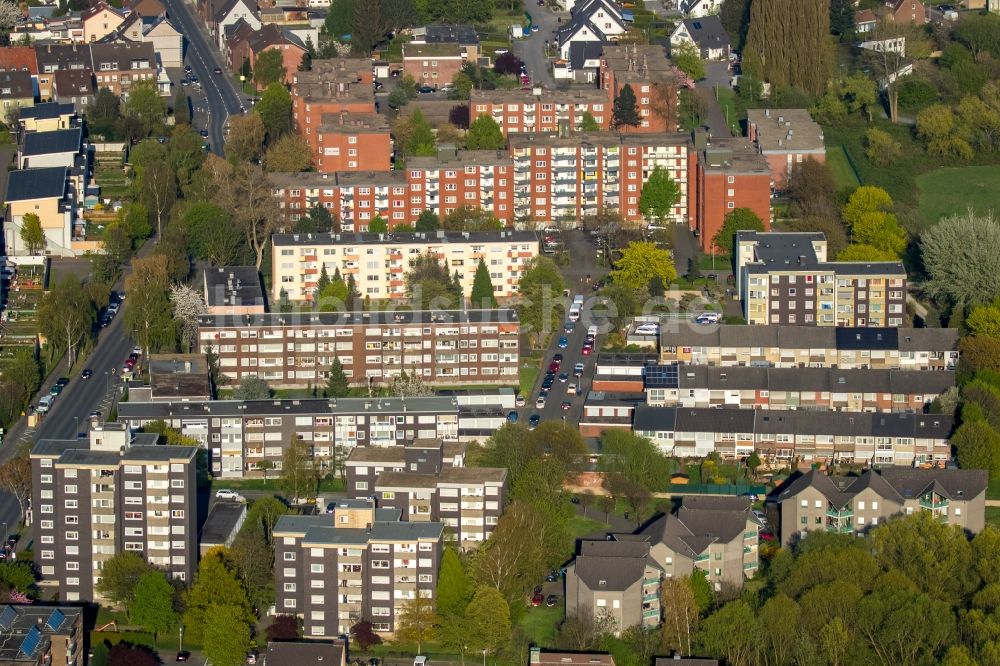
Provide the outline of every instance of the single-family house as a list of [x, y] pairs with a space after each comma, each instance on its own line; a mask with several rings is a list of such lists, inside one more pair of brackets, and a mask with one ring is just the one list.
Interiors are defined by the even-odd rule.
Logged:
[[100, 40], [117, 30], [125, 20], [126, 13], [104, 2], [100, 1], [84, 12], [81, 17], [84, 31], [84, 41], [89, 44]]
[[28, 251], [20, 237], [20, 230], [25, 215], [32, 213], [38, 216], [46, 239], [46, 254], [72, 256], [71, 240], [74, 205], [73, 189], [68, 186], [68, 170], [64, 167], [34, 168], [9, 172], [6, 198], [7, 212], [4, 228], [6, 248], [14, 254], [24, 254]]
[[560, 29], [556, 35], [561, 59], [569, 60], [569, 51], [571, 44], [581, 42], [595, 42], [604, 44], [614, 40], [620, 35], [626, 32], [627, 27], [619, 5], [608, 0], [589, 0], [577, 7], [567, 25]]
[[32, 107], [20, 110], [19, 120], [23, 131], [34, 132], [45, 132], [73, 127], [77, 117], [77, 110], [70, 104], [62, 104], [54, 102], [38, 103]]
[[248, 37], [247, 42], [247, 53], [251, 68], [255, 66], [256, 59], [265, 51], [276, 50], [280, 52], [285, 70], [285, 78], [284, 83], [290, 84], [294, 73], [298, 70], [306, 50], [305, 45], [278, 26], [272, 23], [263, 26]]
[[925, 8], [923, 4], [920, 0], [885, 0], [886, 18], [891, 21], [898, 22], [907, 22], [917, 25], [923, 25], [927, 21]]
[[96, 43], [90, 45], [92, 68], [95, 74], [98, 88], [108, 88], [117, 95], [126, 97], [131, 86], [141, 81], [157, 81], [157, 62], [154, 47], [151, 42], [122, 42], [120, 43]]
[[72, 105], [78, 113], [84, 112], [89, 105], [93, 103], [96, 93], [93, 73], [89, 70], [59, 70], [53, 75], [52, 98], [58, 103]]
[[687, 16], [693, 18], [698, 18], [719, 13], [722, 5], [722, 0], [680, 0], [678, 8]]
[[716, 61], [728, 59], [731, 48], [729, 36], [717, 14], [699, 18], [685, 19], [679, 23], [670, 36], [670, 45], [672, 50], [684, 44], [692, 44], [697, 48], [702, 59]]
[[226, 27], [233, 24], [242, 19], [255, 30], [259, 30], [262, 24], [257, 15], [257, 5], [255, 0], [227, 0], [218, 7], [212, 19], [212, 24], [215, 38], [220, 50], [225, 50], [225, 33]]
[[870, 9], [865, 9], [854, 12], [854, 28], [856, 33], [862, 34], [874, 31], [877, 24], [878, 16]]
[[467, 56], [464, 47], [457, 43], [444, 43], [416, 44], [408, 43], [403, 45], [403, 73], [413, 77], [417, 82], [437, 87], [451, 82], [467, 60]]
[[9, 124], [8, 119], [17, 118], [19, 110], [35, 105], [35, 92], [33, 80], [30, 72], [24, 70], [0, 71], [0, 115], [0, 120]]
[[600, 42], [581, 41], [570, 43], [568, 65], [571, 78], [578, 82], [587, 83], [594, 83], [599, 76], [603, 46]]
[[146, 16], [136, 13], [132, 13], [115, 34], [114, 39], [120, 37], [131, 42], [144, 42], [151, 43], [162, 67], [181, 67], [183, 63], [183, 46], [184, 38], [182, 34], [163, 14], [152, 16]]

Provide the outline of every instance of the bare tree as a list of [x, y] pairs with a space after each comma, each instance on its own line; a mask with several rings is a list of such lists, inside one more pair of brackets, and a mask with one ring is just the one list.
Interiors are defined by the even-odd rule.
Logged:
[[216, 188], [216, 203], [225, 210], [232, 211], [234, 223], [243, 233], [247, 243], [255, 253], [256, 268], [260, 268], [263, 260], [264, 250], [271, 236], [278, 228], [280, 221], [280, 211], [272, 193], [267, 174], [259, 164], [242, 164], [234, 167], [221, 160], [214, 160], [208, 163]]
[[663, 616], [663, 644], [665, 648], [692, 655], [692, 636], [696, 633], [699, 619], [699, 610], [692, 589], [686, 578], [670, 578], [664, 580], [661, 585], [661, 593]]
[[894, 21], [882, 16], [866, 41], [870, 45], [863, 49], [863, 59], [871, 68], [887, 103], [890, 120], [894, 123], [898, 121], [898, 90], [901, 77], [900, 72], [907, 64], [908, 54], [912, 57], [920, 51], [925, 50], [926, 45], [911, 24], [901, 21]]
[[0, 487], [9, 492], [17, 500], [20, 510], [20, 514], [23, 521], [26, 514], [27, 503], [31, 493], [31, 466], [26, 447], [0, 467]]
[[16, 24], [19, 19], [23, 18], [24, 14], [18, 4], [8, 1], [0, 2], [0, 29], [5, 31], [9, 30]]
[[183, 334], [188, 343], [190, 349], [194, 349], [197, 343], [198, 318], [207, 313], [207, 308], [201, 293], [186, 285], [175, 285], [171, 287], [170, 296], [174, 318], [181, 322], [183, 329]]

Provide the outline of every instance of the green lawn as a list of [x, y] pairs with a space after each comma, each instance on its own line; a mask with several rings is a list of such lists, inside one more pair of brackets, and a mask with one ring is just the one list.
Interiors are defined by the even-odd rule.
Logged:
[[524, 612], [517, 626], [531, 644], [545, 646], [554, 646], [558, 626], [562, 622], [564, 615], [564, 605], [561, 596], [556, 606], [550, 608], [544, 606], [529, 608]]
[[[574, 539], [596, 534], [606, 531], [608, 527], [603, 521], [575, 515], [567, 522], [567, 530]], [[588, 514], [596, 518], [603, 517], [603, 511], [595, 505], [588, 509]]]
[[1000, 479], [994, 479], [990, 480], [987, 491], [987, 499], [1000, 499]]
[[925, 173], [917, 177], [916, 181], [919, 192], [918, 210], [925, 223], [931, 226], [946, 215], [962, 212], [970, 205], [980, 213], [995, 207], [997, 202], [997, 187], [1000, 182], [1000, 165], [984, 166], [948, 167]]
[[985, 509], [985, 516], [986, 524], [998, 529], [1000, 529], [1000, 507], [987, 506]]
[[533, 359], [533, 364], [529, 365], [522, 364], [519, 373], [519, 378], [520, 394], [526, 397], [530, 395], [535, 383], [540, 370], [537, 364], [537, 359]]
[[741, 121], [745, 119], [747, 113], [737, 104], [736, 94], [732, 89], [722, 86], [717, 86], [717, 92], [718, 100], [721, 111], [726, 118], [729, 124], [731, 132], [734, 136], [739, 136], [742, 134]]
[[826, 147], [826, 162], [832, 174], [838, 189], [852, 189], [856, 188], [861, 184], [856, 174], [848, 161], [847, 157], [842, 146], [838, 145]]

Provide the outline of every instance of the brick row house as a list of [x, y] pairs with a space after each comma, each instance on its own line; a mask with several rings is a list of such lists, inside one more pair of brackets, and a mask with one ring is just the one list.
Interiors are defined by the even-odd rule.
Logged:
[[280, 300], [282, 291], [289, 300], [313, 300], [319, 279], [324, 269], [330, 278], [338, 271], [344, 279], [353, 276], [361, 295], [377, 299], [406, 299], [405, 275], [413, 261], [428, 252], [446, 264], [449, 274], [458, 274], [463, 293], [470, 296], [476, 270], [481, 258], [489, 270], [496, 299], [507, 299], [517, 294], [517, 286], [527, 264], [538, 255], [539, 243], [536, 234], [530, 231], [454, 232], [438, 231], [433, 233], [380, 234], [275, 234], [272, 238], [275, 259], [272, 263], [273, 300]]
[[478, 439], [502, 425], [507, 413], [500, 405], [501, 397], [487, 396], [484, 402], [474, 403], [461, 396], [431, 396], [405, 398], [361, 398], [241, 401], [237, 400], [196, 400], [121, 403], [117, 419], [135, 430], [156, 421], [161, 421], [196, 441], [210, 452], [210, 471], [215, 477], [232, 478], [263, 475], [265, 468], [281, 470], [284, 451], [295, 438], [310, 444], [310, 454], [323, 469], [336, 468], [356, 447], [396, 447], [418, 440], [441, 440], [448, 446], [454, 442]]
[[736, 235], [734, 264], [737, 268], [736, 285], [743, 304], [744, 317], [749, 324], [796, 324], [822, 326], [901, 327], [906, 318], [907, 278], [902, 262], [827, 262], [827, 243], [823, 233], [764, 233], [743, 231]]
[[681, 457], [703, 457], [716, 452], [726, 459], [742, 459], [756, 452], [764, 460], [784, 464], [796, 459], [808, 462], [841, 462], [883, 465], [945, 464], [951, 459], [951, 447], [948, 440], [953, 428], [953, 417], [938, 414], [886, 413], [718, 408], [656, 407], [641, 405], [635, 408], [632, 428], [638, 434], [648, 438], [666, 454]]
[[[157, 81], [158, 65], [156, 50], [152, 41], [135, 42], [125, 41], [109, 43], [98, 42], [86, 44], [49, 44], [36, 47], [38, 71], [38, 88], [40, 99], [45, 102], [54, 98], [56, 73], [65, 70], [93, 73], [96, 89], [107, 88], [117, 95], [126, 97], [132, 85], [141, 81]], [[86, 84], [85, 74], [73, 80], [82, 85]], [[60, 91], [60, 98], [65, 95], [65, 91]]]
[[273, 529], [275, 549], [275, 605], [279, 613], [302, 617], [304, 635], [308, 638], [333, 638], [347, 633], [361, 619], [369, 620], [377, 634], [392, 634], [407, 602], [419, 597], [433, 600], [441, 557], [444, 526], [441, 522], [401, 522], [398, 509], [376, 508], [373, 500], [337, 500], [332, 513], [309, 516], [280, 516]]
[[701, 365], [779, 367], [809, 367], [853, 369], [955, 370], [958, 362], [958, 331], [954, 329], [900, 328], [883, 329], [836, 327], [726, 325], [715, 327], [682, 324], [663, 328], [660, 335], [660, 362], [667, 364], [676, 363]]
[[97, 588], [104, 563], [120, 552], [135, 552], [176, 580], [191, 582], [197, 562], [196, 446], [156, 446], [156, 435], [134, 434], [125, 424], [110, 423], [91, 429], [88, 440], [41, 440], [31, 449], [32, 500], [35, 516], [35, 564], [44, 584], [59, 586], [59, 599], [72, 602], [100, 600]]

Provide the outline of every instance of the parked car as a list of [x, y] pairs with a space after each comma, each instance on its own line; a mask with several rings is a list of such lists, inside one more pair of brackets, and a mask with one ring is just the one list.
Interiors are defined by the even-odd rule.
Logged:
[[554, 607], [556, 604], [558, 599], [556, 595], [550, 593], [546, 599], [546, 607]]
[[548, 367], [548, 372], [553, 373], [558, 372], [560, 367], [561, 363], [558, 361], [553, 360]]
[[564, 336], [565, 337], [560, 337], [558, 341], [558, 347], [561, 348], [567, 348], [569, 343], [569, 342], [568, 338]]
[[512, 410], [508, 413], [507, 418], [508, 422], [512, 423], [516, 423], [518, 420], [519, 416], [517, 412]]
[[540, 395], [536, 401], [535, 406], [536, 409], [543, 409], [545, 406], [546, 401], [545, 397], [541, 396]]
[[87, 379], [91, 377], [93, 373], [91, 369], [87, 368], [82, 371], [81, 376], [82, 379]]
[[236, 500], [240, 498], [240, 495], [236, 491], [229, 489], [218, 489], [215, 494], [217, 499], [221, 499]]
[[546, 582], [557, 582], [560, 577], [560, 572], [557, 570], [552, 570], [547, 574], [545, 578]]
[[540, 421], [540, 416], [537, 414], [533, 414], [529, 419], [529, 430], [534, 430], [538, 425]]
[[434, 92], [434, 88], [428, 85], [422, 85], [417, 88], [419, 93], [427, 94]]
[[518, 395], [515, 399], [515, 406], [518, 407], [524, 407], [526, 402], [525, 397], [522, 395]]
[[578, 387], [576, 382], [570, 382], [567, 387], [567, 393], [574, 395], [578, 394]]
[[177, 653], [175, 660], [177, 662], [186, 662], [190, 659], [191, 653], [185, 650], [182, 650]]
[[585, 367], [583, 363], [577, 363], [574, 367], [574, 377], [581, 377], [583, 373]]
[[561, 383], [565, 383], [568, 381], [569, 377], [568, 373], [563, 372], [559, 374], [558, 379]]
[[213, 73], [216, 75], [220, 75], [222, 74], [222, 70], [220, 67], [216, 67], [213, 69]]
[[587, 345], [585, 345], [582, 349], [581, 351], [582, 355], [587, 356], [591, 355], [592, 351], [592, 347]]
[[530, 605], [533, 607], [537, 607], [541, 605], [544, 601], [544, 597], [541, 593], [533, 594], [530, 600]]

